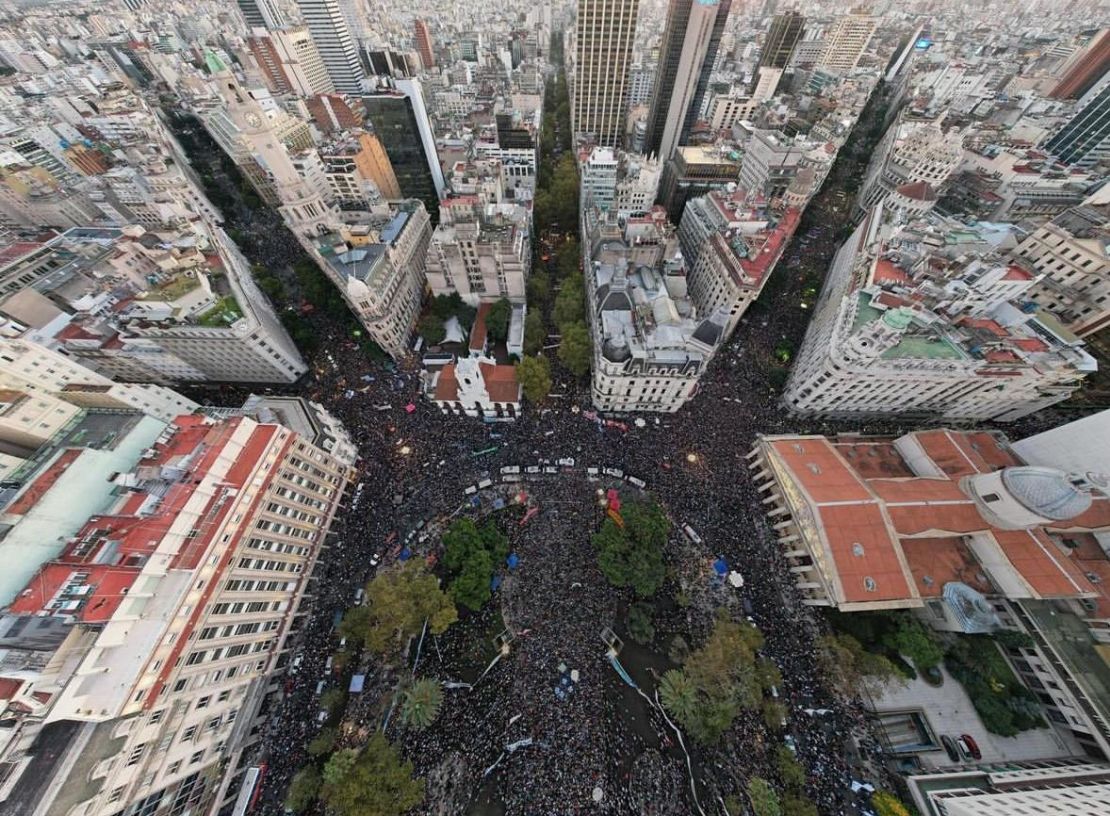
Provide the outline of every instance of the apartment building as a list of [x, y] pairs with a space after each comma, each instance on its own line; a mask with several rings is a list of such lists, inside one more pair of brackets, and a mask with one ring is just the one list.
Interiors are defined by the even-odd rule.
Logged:
[[352, 310], [377, 344], [396, 360], [408, 353], [408, 343], [418, 316], [426, 285], [427, 258], [432, 234], [430, 219], [421, 201], [401, 201], [389, 216], [371, 219], [368, 224], [341, 228], [338, 232], [322, 236], [311, 247], [313, 255], [332, 281], [341, 291]]
[[837, 19], [826, 35], [822, 54], [817, 63], [817, 67], [838, 74], [848, 73], [856, 68], [874, 33], [878, 23], [877, 18], [859, 14], [848, 14]]
[[1030, 267], [1039, 277], [1029, 294], [1031, 299], [1057, 317], [1066, 329], [1083, 338], [1110, 326], [1110, 259], [1107, 252], [1107, 243], [1110, 239], [1110, 204], [1092, 205], [1080, 206], [1066, 211], [1032, 232], [1024, 238], [1014, 251], [1015, 256]]
[[800, 221], [801, 209], [792, 206], [778, 215], [764, 207], [750, 207], [745, 204], [742, 189], [730, 193], [718, 191], [688, 202], [678, 229], [679, 241], [688, 270], [687, 278], [689, 295], [700, 315], [712, 315], [725, 326], [725, 340], [731, 335], [752, 302], [757, 299]]
[[907, 223], [880, 205], [866, 218], [835, 255], [813, 317], [784, 392], [784, 402], [792, 412], [828, 416], [891, 416], [1013, 420], [1067, 398], [1097, 365], [1078, 340], [1047, 312], [1022, 305], [1035, 276], [995, 252], [992, 225], [974, 227], [930, 214]]
[[162, 421], [169, 421], [178, 415], [191, 413], [200, 407], [197, 403], [166, 387], [150, 384], [117, 383], [53, 349], [32, 340], [17, 337], [0, 339], [0, 385], [6, 388], [57, 398], [80, 408], [101, 408], [139, 411]]
[[859, 192], [857, 205], [862, 212], [870, 209], [895, 190], [908, 184], [926, 183], [935, 191], [939, 190], [962, 163], [964, 156], [959, 133], [945, 132], [939, 120], [921, 123], [902, 118], [892, 124], [874, 151]]
[[16, 680], [20, 697], [38, 701], [32, 709], [8, 709], [17, 718], [13, 737], [3, 748], [5, 761], [14, 770], [4, 789], [6, 807], [27, 814], [112, 814], [122, 811], [156, 816], [203, 812], [237, 796], [241, 757], [257, 738], [261, 704], [279, 680], [278, 668], [313, 568], [352, 471], [284, 427], [239, 417], [219, 422], [196, 415], [175, 419], [131, 472], [116, 476], [116, 498], [109, 511], [89, 518], [58, 555], [42, 563], [30, 584], [9, 604], [0, 625], [51, 624], [55, 643], [49, 664]]
[[529, 210], [512, 203], [483, 205], [476, 196], [459, 196], [445, 199], [440, 203], [440, 222], [432, 234], [427, 257], [427, 283], [434, 296], [457, 293], [471, 305], [505, 298], [518, 303], [524, 302], [531, 259], [530, 222]]

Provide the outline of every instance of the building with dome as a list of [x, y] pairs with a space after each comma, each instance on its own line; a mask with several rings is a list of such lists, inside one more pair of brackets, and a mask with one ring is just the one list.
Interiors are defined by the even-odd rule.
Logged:
[[858, 199], [858, 206], [863, 213], [904, 186], [925, 183], [937, 191], [959, 167], [963, 159], [962, 141], [958, 133], [945, 132], [941, 124], [943, 115], [935, 120], [922, 122], [903, 118], [892, 124], [876, 148], [864, 177]]
[[637, 411], [675, 412], [696, 393], [698, 380], [725, 338], [726, 318], [719, 313], [703, 313], [689, 296], [686, 266], [675, 229], [660, 206], [650, 213], [619, 221], [611, 215], [591, 208], [584, 218], [586, 245], [584, 252], [588, 321], [594, 341], [593, 404], [602, 411], [621, 413]]
[[760, 436], [747, 458], [770, 523], [804, 604], [852, 612], [908, 610], [932, 628], [953, 633], [982, 634], [1005, 629], [1026, 633], [1029, 643], [1005, 649], [1016, 674], [1035, 692], [1047, 718], [1067, 730], [1090, 756], [1110, 756], [1110, 668], [1103, 654], [1110, 645], [1110, 476], [1077, 465], [1070, 470], [1026, 462], [1000, 433], [938, 429], [890, 437]]

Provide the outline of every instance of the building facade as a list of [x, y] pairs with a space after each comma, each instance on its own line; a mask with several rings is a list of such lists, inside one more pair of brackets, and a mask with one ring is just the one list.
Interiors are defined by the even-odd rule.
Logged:
[[579, 0], [574, 42], [573, 81], [570, 88], [572, 127], [575, 134], [589, 134], [598, 145], [618, 147], [624, 131], [626, 95], [639, 4], [637, 0]]

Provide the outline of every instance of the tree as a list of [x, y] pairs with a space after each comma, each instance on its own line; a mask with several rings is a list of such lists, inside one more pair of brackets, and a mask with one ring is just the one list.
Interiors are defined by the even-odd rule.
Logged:
[[399, 651], [407, 640], [421, 631], [427, 619], [432, 634], [440, 634], [457, 620], [457, 611], [449, 596], [440, 588], [438, 579], [428, 572], [422, 561], [410, 560], [395, 568], [379, 572], [367, 587], [367, 607], [369, 611], [363, 637], [366, 647], [377, 654], [386, 655]]
[[320, 706], [331, 715], [338, 714], [346, 702], [347, 694], [342, 688], [330, 688], [323, 692], [320, 698]]
[[884, 645], [910, 658], [919, 670], [926, 670], [939, 664], [944, 659], [944, 651], [930, 630], [910, 614], [903, 614], [899, 618], [897, 629], [884, 639]]
[[412, 778], [413, 767], [411, 762], [402, 762], [398, 753], [381, 733], [376, 733], [358, 755], [356, 760], [344, 773], [334, 780], [328, 779], [325, 769], [325, 780], [321, 793], [324, 803], [338, 816], [399, 816], [422, 802], [424, 798], [425, 785], [423, 780]]
[[546, 331], [541, 314], [536, 308], [528, 312], [526, 317], [524, 335], [524, 354], [531, 356], [541, 352], [546, 338]]
[[846, 633], [821, 637], [818, 642], [820, 659], [827, 673], [838, 681], [849, 696], [857, 696], [865, 691], [878, 693], [888, 682], [905, 682], [905, 677], [887, 657], [866, 651], [856, 638]]
[[562, 337], [558, 352], [558, 357], [572, 374], [578, 377], [584, 376], [590, 369], [592, 358], [592, 341], [588, 330], [582, 322], [561, 326]]
[[585, 296], [584, 281], [581, 274], [576, 273], [564, 279], [555, 300], [551, 317], [562, 332], [565, 326], [583, 322], [585, 318]]
[[429, 346], [437, 345], [443, 342], [446, 336], [444, 321], [434, 313], [429, 313], [422, 318], [419, 325], [419, 332]]
[[338, 736], [338, 730], [333, 727], [325, 727], [319, 731], [315, 738], [308, 743], [307, 748], [308, 754], [313, 757], [318, 757], [326, 754], [330, 752], [334, 749]]
[[754, 816], [781, 816], [781, 808], [778, 796], [770, 784], [765, 780], [759, 777], [752, 777], [748, 784], [748, 793]]
[[541, 267], [537, 266], [533, 270], [529, 278], [527, 290], [527, 297], [528, 301], [533, 307], [533, 311], [538, 312], [541, 305], [547, 302], [550, 295], [550, 279], [548, 275]]
[[299, 770], [294, 776], [287, 790], [285, 805], [288, 809], [299, 813], [309, 808], [315, 801], [319, 794], [322, 783], [322, 778], [320, 772], [315, 765], [307, 765]]
[[448, 295], [438, 295], [431, 301], [431, 313], [439, 317], [442, 321], [446, 321], [457, 314], [465, 304], [458, 292], [453, 292]]
[[762, 644], [762, 637], [757, 629], [746, 622], [738, 624], [721, 615], [717, 620], [706, 643], [687, 657], [683, 671], [668, 672], [661, 683], [660, 694], [662, 702], [695, 740], [703, 744], [712, 744], [729, 728], [742, 708], [752, 709], [759, 703], [759, 688], [754, 667], [756, 651]]
[[358, 749], [343, 749], [333, 753], [328, 759], [324, 766], [322, 778], [325, 786], [331, 786], [340, 784], [353, 768], [358, 758]]
[[490, 583], [498, 564], [504, 561], [508, 553], [508, 540], [493, 521], [488, 521], [480, 530], [470, 518], [453, 521], [443, 539], [445, 547], [444, 563], [452, 577], [448, 590], [456, 602], [476, 612], [491, 598]]
[[804, 769], [797, 760], [792, 750], [785, 745], [779, 745], [776, 750], [776, 768], [780, 778], [787, 789], [793, 791], [799, 791], [805, 788], [806, 774]]
[[782, 810], [783, 816], [818, 816], [818, 811], [816, 805], [807, 797], [803, 795], [795, 793], [788, 793], [782, 800]]
[[569, 238], [560, 245], [555, 255], [556, 268], [560, 278], [565, 279], [580, 273], [581, 251], [578, 241], [574, 238]]
[[696, 688], [684, 672], [680, 670], [668, 670], [662, 677], [659, 688], [660, 699], [664, 707], [675, 717], [681, 721], [685, 721], [694, 715], [698, 704]]
[[507, 298], [501, 298], [492, 305], [486, 315], [486, 324], [488, 336], [495, 342], [503, 342], [507, 340], [513, 306]]
[[650, 597], [662, 585], [666, 572], [662, 549], [669, 531], [669, 522], [657, 504], [633, 503], [626, 506], [623, 512], [624, 528], [619, 527], [612, 518], [605, 519], [600, 530], [592, 539], [598, 550], [599, 567], [612, 585], [620, 587], [631, 587], [639, 597]]
[[875, 791], [871, 797], [871, 804], [875, 811], [877, 816], [910, 816], [910, 811], [897, 797], [890, 793], [883, 791]]
[[404, 692], [401, 710], [401, 719], [404, 724], [417, 730], [424, 730], [436, 719], [443, 701], [443, 692], [441, 684], [434, 679], [422, 678], [411, 684]]
[[774, 700], [765, 700], [762, 705], [762, 713], [765, 724], [769, 731], [773, 732], [777, 732], [781, 731], [788, 714], [788, 710], [786, 706]]
[[629, 607], [627, 621], [627, 629], [630, 637], [636, 642], [642, 645], [648, 644], [654, 639], [655, 631], [652, 621], [652, 609], [650, 605], [645, 603], [634, 603]]
[[550, 392], [552, 385], [550, 370], [550, 364], [546, 358], [541, 356], [536, 357], [528, 356], [516, 364], [516, 375], [522, 387], [524, 396], [530, 403], [537, 404], [542, 403]]

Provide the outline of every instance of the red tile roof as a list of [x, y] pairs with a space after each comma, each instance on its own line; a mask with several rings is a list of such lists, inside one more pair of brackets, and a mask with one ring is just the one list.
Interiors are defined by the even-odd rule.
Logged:
[[893, 262], [887, 259], [879, 258], [876, 262], [873, 274], [873, 281], [877, 283], [909, 283], [912, 281], [907, 274]]

